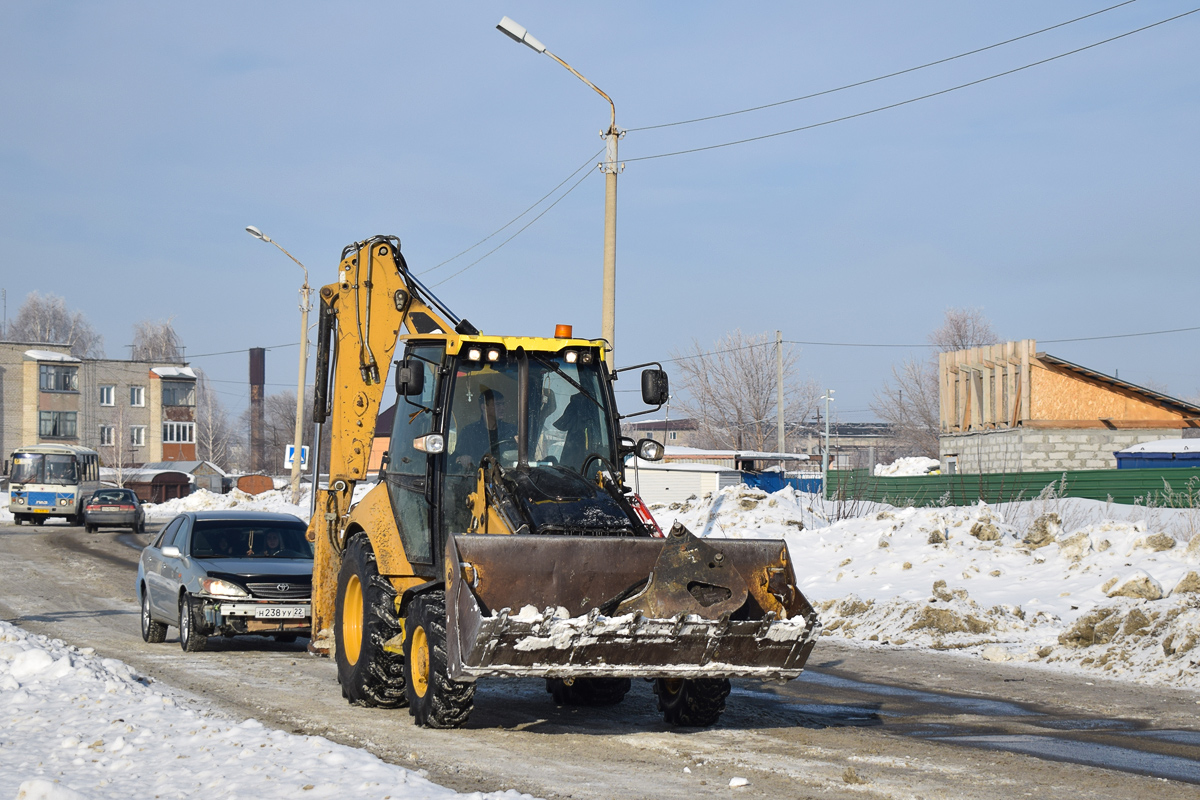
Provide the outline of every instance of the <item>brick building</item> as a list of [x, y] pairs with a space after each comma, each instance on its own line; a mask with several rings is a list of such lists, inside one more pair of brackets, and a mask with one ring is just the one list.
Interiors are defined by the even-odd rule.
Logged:
[[195, 460], [195, 373], [185, 365], [159, 362], [75, 358], [63, 344], [0, 342], [0, 453], [5, 458], [18, 447], [47, 442], [74, 444], [97, 449], [105, 466], [142, 464], [147, 462]]
[[1200, 407], [1036, 350], [1035, 340], [1024, 340], [939, 354], [941, 454], [943, 472], [980, 473], [1057, 471], [1117, 468], [1114, 452], [1142, 442], [1185, 436], [1200, 430]]

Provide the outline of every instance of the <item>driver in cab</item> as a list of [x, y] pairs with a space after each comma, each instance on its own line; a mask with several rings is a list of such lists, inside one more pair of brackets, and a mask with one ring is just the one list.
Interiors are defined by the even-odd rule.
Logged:
[[456, 455], [456, 463], [465, 470], [471, 470], [482, 458], [485, 454], [499, 455], [499, 444], [506, 441], [512, 442], [514, 447], [517, 436], [517, 425], [513, 422], [506, 398], [498, 390], [484, 389], [480, 394], [480, 419], [473, 423], [464, 427], [458, 435], [455, 449]]

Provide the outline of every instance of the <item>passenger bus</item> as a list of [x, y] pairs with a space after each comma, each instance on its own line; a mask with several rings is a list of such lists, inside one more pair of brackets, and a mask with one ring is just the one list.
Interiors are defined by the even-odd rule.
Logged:
[[83, 525], [83, 508], [87, 499], [99, 486], [99, 456], [95, 450], [72, 445], [40, 444], [19, 449], [12, 454], [9, 463], [9, 508], [18, 524], [29, 523], [40, 526], [50, 517], [64, 517], [71, 525]]

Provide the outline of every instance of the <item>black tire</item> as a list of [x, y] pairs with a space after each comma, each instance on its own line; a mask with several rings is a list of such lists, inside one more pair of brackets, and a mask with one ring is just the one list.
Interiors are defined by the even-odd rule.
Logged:
[[444, 592], [439, 590], [418, 596], [410, 602], [406, 616], [405, 664], [409, 710], [418, 726], [443, 729], [463, 727], [472, 711], [475, 692], [475, 682], [455, 682], [448, 675], [446, 643], [446, 617]]
[[44, 525], [46, 521], [47, 517], [43, 515], [36, 515], [31, 518], [33, 525], [38, 526]]
[[404, 659], [402, 655], [384, 650], [384, 644], [402, 631], [395, 613], [395, 590], [389, 581], [379, 575], [374, 554], [367, 536], [361, 533], [351, 537], [343, 554], [338, 579], [334, 624], [336, 664], [343, 695], [352, 705], [385, 708], [398, 708], [406, 705]]
[[685, 727], [705, 727], [716, 723], [725, 707], [725, 699], [731, 691], [730, 681], [726, 679], [660, 679], [655, 680], [653, 689], [658, 698], [658, 709], [662, 712], [667, 723]]
[[85, 526], [85, 518], [83, 512], [79, 511], [72, 516], [68, 518], [68, 524], [72, 526]]
[[133, 533], [143, 534], [146, 532], [144, 520], [136, 524], [133, 528]]
[[555, 703], [559, 705], [588, 706], [609, 706], [619, 704], [631, 688], [631, 680], [627, 678], [577, 678], [569, 685], [562, 679], [547, 679], [546, 690], [553, 695]]
[[148, 592], [143, 585], [142, 590], [141, 613], [141, 631], [143, 640], [148, 643], [161, 643], [165, 641], [168, 626], [154, 620], [151, 614]]
[[191, 595], [185, 592], [181, 596], [179, 603], [179, 637], [181, 648], [186, 652], [196, 652], [202, 650], [207, 642], [207, 636], [199, 632], [202, 622], [199, 618], [198, 610], [192, 600]]

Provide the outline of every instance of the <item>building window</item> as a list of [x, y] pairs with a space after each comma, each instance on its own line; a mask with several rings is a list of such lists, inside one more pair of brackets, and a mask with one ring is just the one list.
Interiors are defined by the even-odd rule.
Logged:
[[677, 432], [673, 431], [671, 431], [669, 435], [670, 440], [675, 440], [677, 437]]
[[145, 438], [146, 426], [131, 426], [130, 431], [130, 445], [137, 447], [145, 445]]
[[145, 407], [145, 388], [141, 386], [130, 386], [130, 405], [134, 407]]
[[77, 412], [41, 411], [39, 415], [39, 436], [46, 438], [76, 438]]
[[99, 446], [114, 446], [114, 426], [102, 425], [99, 428]]
[[53, 392], [78, 392], [78, 368], [74, 366], [67, 366], [55, 364], [39, 364], [39, 381], [41, 390]]
[[195, 385], [191, 382], [174, 382], [162, 381], [162, 406], [186, 406], [190, 407], [195, 405]]
[[100, 406], [115, 406], [115, 386], [99, 386], [99, 393], [100, 398], [99, 402]]
[[194, 435], [195, 423], [168, 422], [163, 424], [163, 443], [195, 443]]

